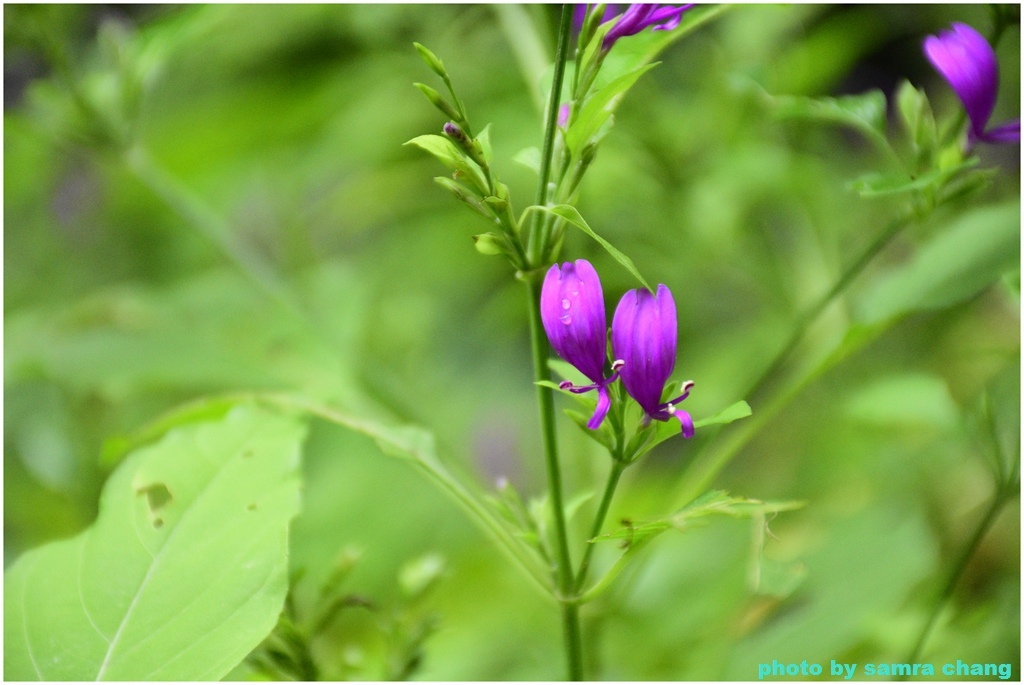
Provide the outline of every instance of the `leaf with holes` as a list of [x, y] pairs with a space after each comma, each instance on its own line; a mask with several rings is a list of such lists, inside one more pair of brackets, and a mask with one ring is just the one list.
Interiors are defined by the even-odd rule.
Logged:
[[250, 405], [239, 405], [217, 420], [187, 424], [169, 431], [159, 442], [135, 451], [111, 476], [102, 493], [99, 516], [92, 526], [74, 538], [46, 545], [22, 555], [4, 576], [4, 677], [9, 680], [201, 680], [222, 678], [268, 635], [278, 620], [287, 589], [288, 524], [299, 508], [299, 449], [305, 430], [303, 422]]

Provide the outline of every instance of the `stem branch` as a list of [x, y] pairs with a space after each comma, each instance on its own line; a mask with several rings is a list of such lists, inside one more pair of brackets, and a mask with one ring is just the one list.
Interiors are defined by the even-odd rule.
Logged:
[[576, 592], [580, 591], [585, 583], [594, 547], [593, 539], [599, 535], [603, 527], [608, 510], [622, 473], [627, 464], [617, 459], [612, 462], [612, 467], [604, 493], [597, 512], [586, 549], [578, 572], [575, 581]]

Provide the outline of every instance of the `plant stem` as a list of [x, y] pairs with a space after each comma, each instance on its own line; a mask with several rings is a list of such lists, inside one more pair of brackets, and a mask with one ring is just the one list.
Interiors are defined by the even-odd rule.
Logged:
[[849, 265], [830, 289], [799, 317], [790, 337], [767, 368], [741, 397], [751, 398], [763, 389], [764, 385], [781, 369], [803, 338], [809, 328], [818, 318], [846, 289], [863, 270], [913, 219], [914, 215], [908, 212], [892, 221], [885, 229], [853, 263]]
[[[565, 646], [570, 680], [583, 680], [582, 647], [577, 604], [575, 600], [574, 576], [568, 542], [562, 492], [561, 476], [557, 448], [557, 440], [552, 389], [540, 385], [536, 385], [549, 486], [549, 497], [554, 517], [557, 542], [556, 554], [558, 598], [561, 605]], [[547, 339], [540, 319], [538, 282], [536, 278], [527, 278], [528, 305], [534, 367], [536, 380], [543, 381], [550, 380], [547, 363], [549, 353]]]
[[[561, 474], [558, 456], [553, 396], [551, 389], [536, 385], [549, 487], [549, 499], [553, 512], [557, 544], [555, 552], [558, 598], [561, 606], [564, 644], [568, 665], [568, 679], [583, 680], [582, 646], [579, 622], [579, 609], [575, 596], [573, 567], [569, 547], [562, 492]], [[538, 270], [544, 266], [541, 262], [547, 249], [547, 239], [544, 234], [545, 223], [538, 211], [533, 218], [529, 234], [528, 249], [530, 273], [526, 274], [525, 278], [535, 380], [550, 381], [547, 365], [549, 350], [540, 315]], [[536, 204], [543, 206], [547, 204], [548, 188], [557, 124], [558, 107], [567, 58], [573, 10], [569, 5], [563, 5], [556, 52], [552, 85], [548, 106]]]
[[[548, 195], [548, 189], [557, 125], [558, 110], [569, 46], [573, 11], [571, 5], [563, 5], [557, 45], [552, 86], [549, 99], [543, 146], [536, 205], [546, 206]], [[529, 233], [528, 252], [532, 269], [544, 266], [540, 263], [547, 248], [547, 220], [539, 213], [535, 213]]]
[[952, 568], [946, 583], [934, 606], [913, 650], [908, 658], [907, 663], [917, 663], [928, 640], [935, 626], [941, 611], [949, 600], [969, 562], [973, 557], [979, 545], [997, 518], [1003, 507], [1012, 496], [1012, 491], [1006, 488], [999, 488], [996, 493], [986, 513], [980, 522], [971, 539]]
[[217, 214], [199, 200], [153, 160], [144, 148], [135, 146], [124, 153], [124, 163], [137, 179], [194, 228], [213, 243], [225, 258], [284, 308], [289, 313], [311, 329], [316, 329], [308, 320], [301, 306], [292, 295], [284, 283], [262, 258], [234, 239], [228, 226]]
[[585, 582], [594, 547], [593, 539], [599, 535], [603, 527], [608, 510], [622, 473], [627, 465], [624, 461], [614, 459], [607, 483], [594, 522], [585, 552], [575, 580], [575, 586], [577, 594], [581, 590]]

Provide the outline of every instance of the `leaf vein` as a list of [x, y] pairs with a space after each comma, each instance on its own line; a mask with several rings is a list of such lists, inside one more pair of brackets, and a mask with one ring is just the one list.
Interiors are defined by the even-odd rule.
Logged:
[[[170, 545], [176, 534], [181, 529], [182, 524], [191, 512], [195, 511], [194, 506], [209, 490], [212, 485], [225, 474], [225, 470], [222, 463], [220, 468], [206, 483], [193, 499], [189, 506], [182, 514], [177, 524], [169, 534], [158, 552], [153, 558], [153, 562], [148, 569], [119, 625], [118, 629], [111, 641], [104, 659], [96, 676], [95, 680], [100, 680], [108, 667], [112, 656], [124, 630], [130, 619], [145, 588], [152, 577], [154, 571], [158, 566], [164, 552]], [[198, 432], [191, 436], [197, 450], [202, 456], [202, 448], [196, 439]], [[246, 443], [243, 439], [242, 444]]]

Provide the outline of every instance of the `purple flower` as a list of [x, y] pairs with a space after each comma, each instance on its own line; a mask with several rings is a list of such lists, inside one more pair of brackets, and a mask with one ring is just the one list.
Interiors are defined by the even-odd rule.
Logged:
[[984, 37], [971, 27], [961, 23], [952, 23], [952, 30], [944, 31], [937, 36], [928, 36], [924, 42], [924, 52], [933, 65], [949, 83], [965, 106], [970, 122], [968, 141], [969, 146], [978, 141], [994, 143], [1020, 142], [1020, 120], [1016, 120], [985, 131], [986, 127], [994, 109], [998, 87], [998, 65], [995, 53]]
[[654, 30], [670, 30], [675, 28], [679, 25], [683, 13], [692, 8], [695, 4], [691, 3], [678, 6], [654, 4], [631, 4], [605, 36], [602, 45], [603, 50], [608, 51], [618, 38], [635, 35], [650, 27]]
[[663, 389], [674, 369], [677, 346], [677, 320], [675, 303], [671, 293], [665, 285], [659, 285], [656, 296], [645, 289], [630, 290], [623, 296], [615, 312], [612, 327], [612, 346], [614, 355], [623, 362], [620, 373], [627, 391], [640, 405], [645, 413], [645, 425], [652, 419], [666, 421], [673, 417], [680, 421], [684, 438], [692, 437], [694, 430], [692, 419], [688, 413], [674, 406], [688, 397], [693, 381], [687, 381], [682, 384], [681, 395], [667, 402], [661, 402]]
[[559, 386], [576, 394], [596, 389], [599, 395], [596, 410], [587, 425], [591, 429], [598, 428], [609, 411], [611, 401], [607, 387], [619, 377], [617, 370], [607, 379], [604, 374], [607, 346], [607, 324], [601, 284], [597, 273], [588, 261], [580, 259], [574, 263], [566, 262], [560, 267], [554, 263], [545, 277], [540, 298], [540, 311], [543, 325], [552, 346], [561, 358], [570, 363], [592, 381], [592, 385], [576, 386], [566, 380]]

